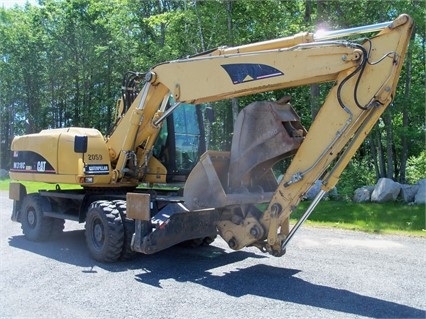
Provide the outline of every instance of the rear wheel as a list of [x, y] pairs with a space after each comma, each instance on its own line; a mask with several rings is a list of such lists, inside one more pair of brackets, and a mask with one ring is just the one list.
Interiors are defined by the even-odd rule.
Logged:
[[48, 209], [50, 206], [50, 204], [46, 198], [44, 198], [37, 194], [28, 194], [24, 199], [20, 209], [20, 215], [21, 227], [26, 238], [33, 241], [44, 241], [49, 239], [51, 235], [54, 219], [43, 215], [43, 209]]
[[88, 248], [92, 257], [96, 260], [102, 262], [113, 262], [118, 260], [121, 256], [124, 243], [124, 229], [122, 220], [119, 211], [115, 209], [115, 205], [108, 201], [96, 201], [90, 205], [86, 218], [85, 235]]

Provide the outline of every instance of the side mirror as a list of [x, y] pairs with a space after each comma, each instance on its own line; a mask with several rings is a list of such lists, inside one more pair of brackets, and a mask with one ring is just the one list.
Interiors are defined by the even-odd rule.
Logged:
[[74, 152], [77, 153], [85, 153], [87, 152], [88, 142], [88, 137], [86, 136], [75, 136], [74, 141]]

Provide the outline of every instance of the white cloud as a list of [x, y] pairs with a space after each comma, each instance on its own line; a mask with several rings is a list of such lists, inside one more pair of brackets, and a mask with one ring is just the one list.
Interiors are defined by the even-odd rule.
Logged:
[[37, 1], [35, 0], [0, 0], [0, 7], [7, 8], [11, 8], [15, 6], [16, 5], [21, 6], [25, 6], [25, 5], [27, 2], [33, 5], [37, 5]]

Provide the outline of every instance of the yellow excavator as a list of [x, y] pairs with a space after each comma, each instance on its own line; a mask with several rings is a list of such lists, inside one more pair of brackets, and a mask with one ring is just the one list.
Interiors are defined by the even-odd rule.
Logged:
[[[15, 137], [11, 146], [13, 162], [9, 197], [14, 201], [12, 220], [21, 223], [24, 235], [30, 240], [43, 241], [63, 230], [65, 219], [85, 223], [85, 235], [88, 248], [93, 258], [102, 262], [111, 262], [132, 257], [136, 253], [152, 254], [182, 242], [209, 244], [219, 234], [233, 250], [254, 246], [275, 256], [282, 256], [290, 240], [324, 195], [335, 186], [343, 170], [394, 97], [398, 80], [413, 28], [412, 18], [404, 13], [393, 21], [329, 32], [307, 33], [234, 47], [222, 47], [186, 58], [166, 62], [155, 66], [145, 73], [130, 72], [124, 77], [122, 97], [118, 103], [116, 120], [110, 133], [104, 137], [97, 129], [74, 127], [43, 130], [39, 133]], [[276, 101], [258, 101], [246, 106], [236, 118], [230, 151], [206, 151], [205, 123], [211, 119], [210, 102], [321, 82], [332, 82], [333, 86], [309, 129], [304, 128], [288, 96]], [[288, 219], [307, 191], [317, 180], [321, 180], [321, 190], [298, 222], [291, 228]], [[36, 181], [56, 184], [56, 190], [40, 190], [29, 195], [21, 181]], [[290, 164], [278, 181], [272, 169], [274, 164], [285, 159]], [[76, 184], [75, 189], [61, 189], [60, 184]]]

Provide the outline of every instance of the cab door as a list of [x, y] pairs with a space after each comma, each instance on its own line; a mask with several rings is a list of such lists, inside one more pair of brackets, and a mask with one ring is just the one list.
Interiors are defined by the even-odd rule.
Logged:
[[153, 155], [167, 168], [167, 175], [166, 179], [167, 183], [174, 183], [185, 182], [190, 172], [206, 149], [203, 115], [203, 106], [188, 104], [180, 104], [166, 120], [160, 132], [159, 136], [155, 145]]

